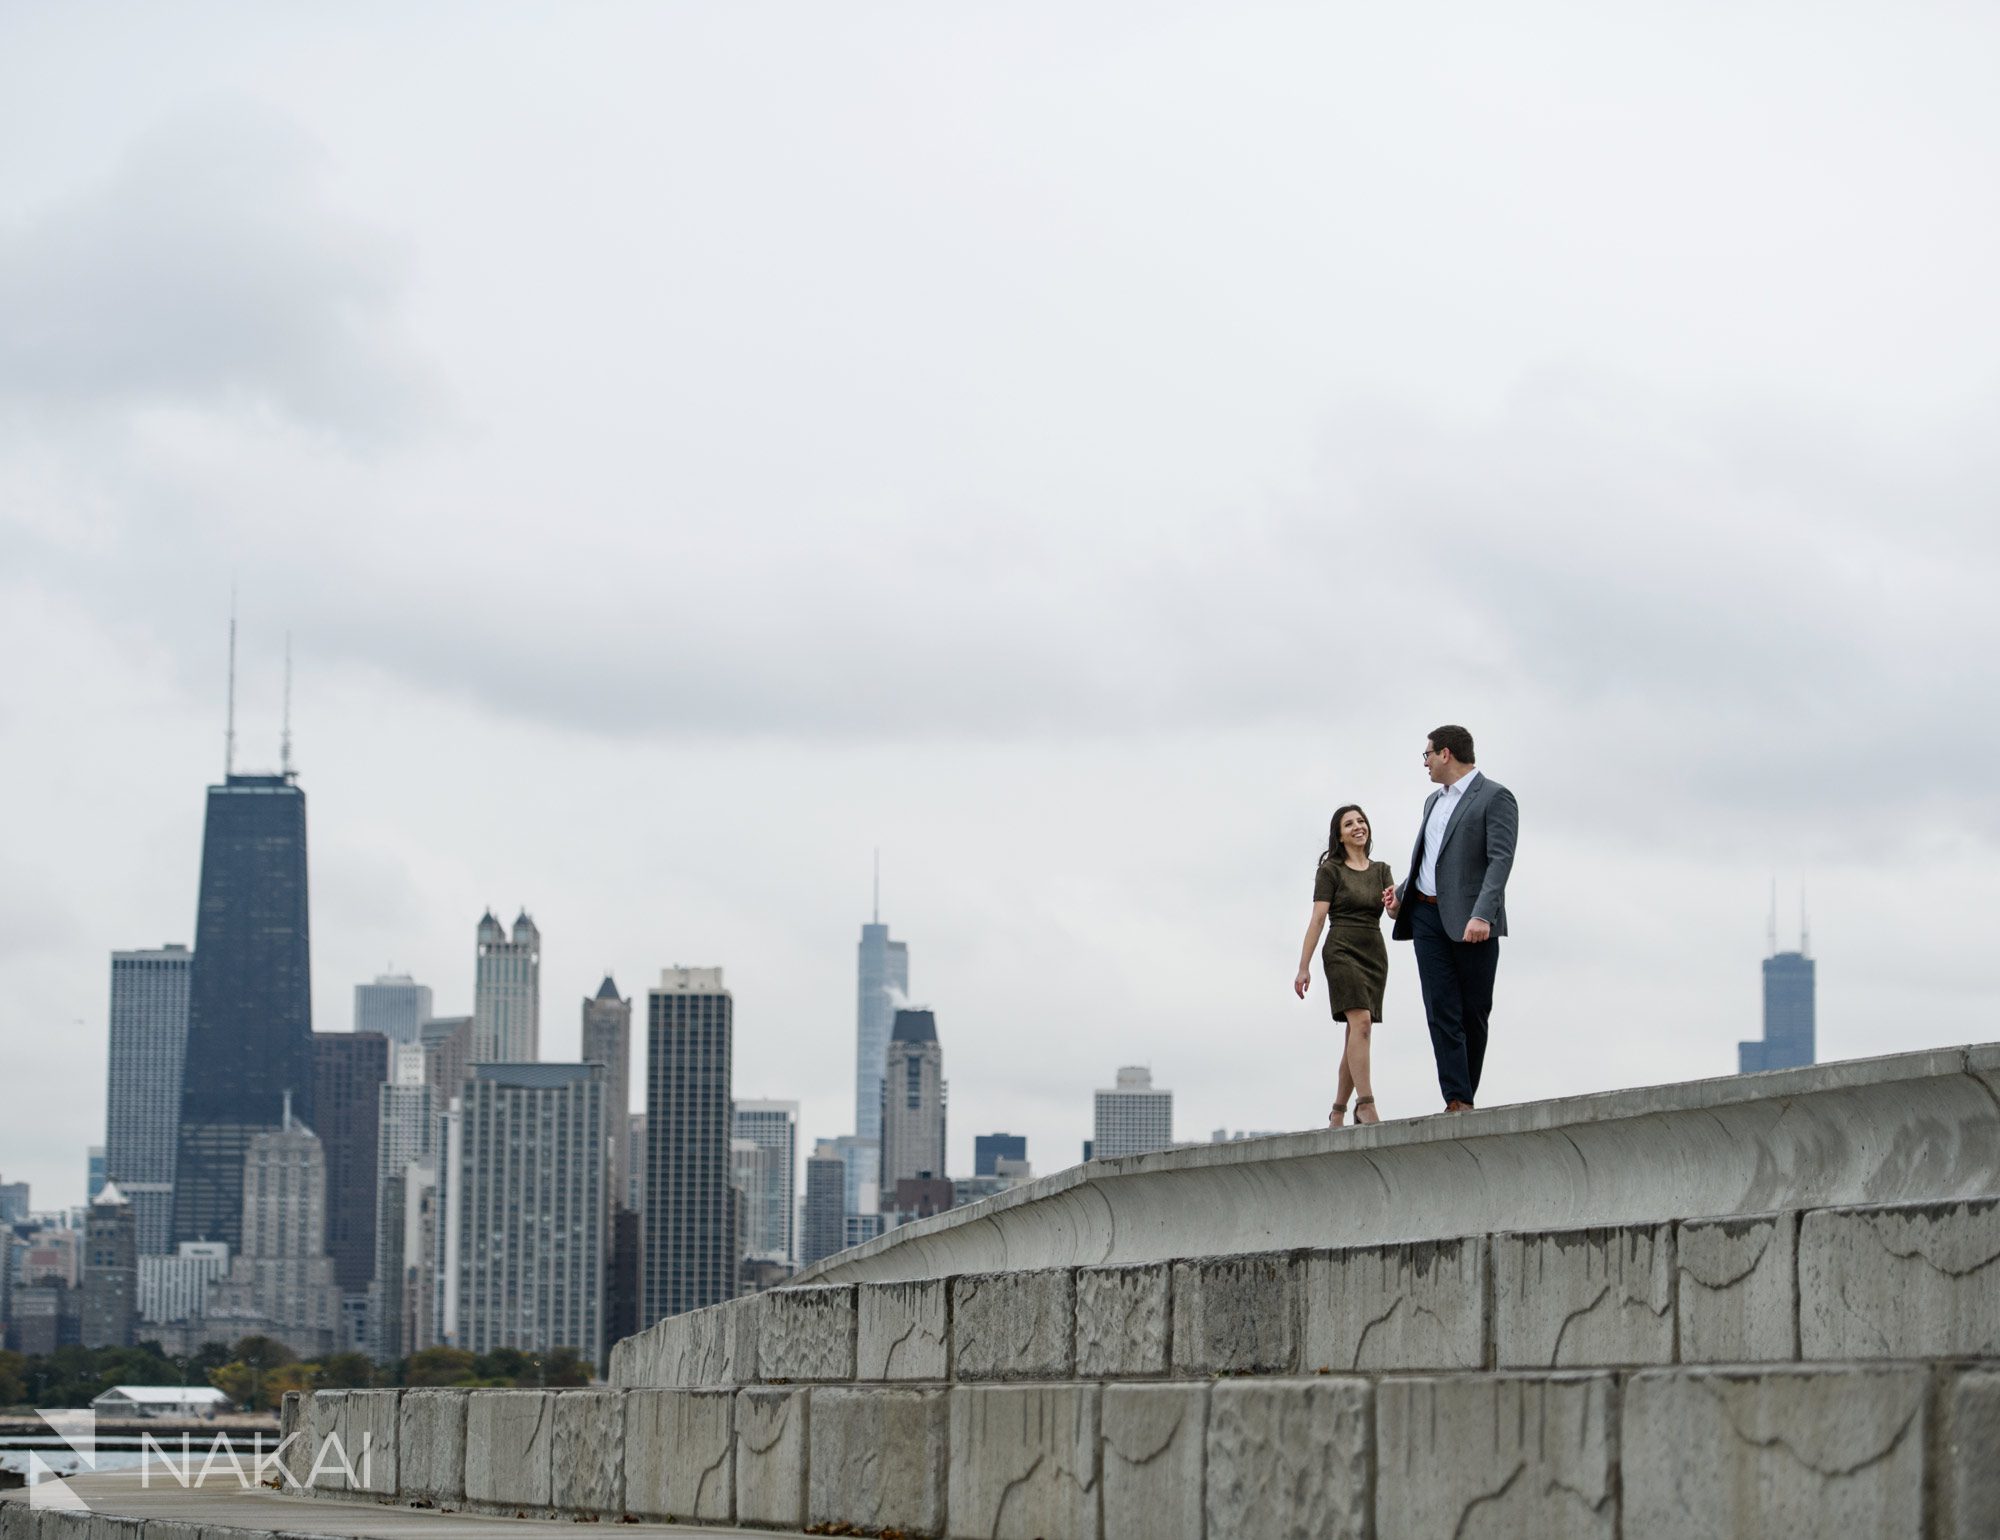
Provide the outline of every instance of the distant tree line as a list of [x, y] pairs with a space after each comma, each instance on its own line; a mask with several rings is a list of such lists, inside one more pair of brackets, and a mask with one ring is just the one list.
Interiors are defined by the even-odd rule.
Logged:
[[347, 1351], [304, 1362], [280, 1341], [254, 1335], [231, 1345], [212, 1344], [185, 1358], [169, 1357], [155, 1341], [124, 1348], [63, 1347], [48, 1355], [30, 1357], [0, 1349], [0, 1409], [81, 1407], [116, 1385], [209, 1385], [219, 1389], [243, 1410], [273, 1411], [289, 1390], [411, 1386], [444, 1387], [559, 1388], [587, 1385], [591, 1378], [590, 1366], [568, 1347], [539, 1354], [506, 1347], [484, 1354], [444, 1347], [425, 1349], [393, 1364], [379, 1365], [364, 1354]]

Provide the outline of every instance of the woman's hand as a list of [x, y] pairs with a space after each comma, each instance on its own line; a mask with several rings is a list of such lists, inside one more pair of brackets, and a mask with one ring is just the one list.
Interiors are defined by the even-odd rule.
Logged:
[[1295, 980], [1295, 993], [1301, 999], [1305, 998], [1310, 984], [1310, 974], [1309, 967], [1302, 967], [1299, 971]]
[[1382, 897], [1384, 910], [1392, 917], [1397, 915], [1399, 906], [1394, 885], [1389, 885], [1384, 888]]

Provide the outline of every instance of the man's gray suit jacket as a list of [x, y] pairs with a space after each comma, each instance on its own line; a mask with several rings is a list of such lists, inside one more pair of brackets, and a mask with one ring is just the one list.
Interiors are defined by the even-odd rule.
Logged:
[[[1474, 915], [1487, 920], [1495, 937], [1507, 935], [1505, 888], [1514, 858], [1518, 823], [1517, 805], [1513, 794], [1481, 772], [1459, 801], [1444, 832], [1437, 867], [1437, 897], [1441, 920], [1449, 938], [1459, 941]], [[1414, 932], [1416, 877], [1423, 863], [1427, 825], [1442, 787], [1426, 801], [1410, 866], [1398, 894], [1400, 906], [1392, 934], [1397, 939], [1410, 939]]]

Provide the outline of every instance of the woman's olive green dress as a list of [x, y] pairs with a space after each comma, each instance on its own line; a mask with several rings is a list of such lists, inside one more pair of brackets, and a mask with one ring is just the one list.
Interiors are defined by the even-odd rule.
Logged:
[[1349, 1010], [1366, 1009], [1375, 1021], [1381, 1021], [1389, 957], [1380, 924], [1383, 911], [1382, 892], [1394, 882], [1388, 863], [1378, 861], [1357, 872], [1337, 857], [1320, 864], [1315, 880], [1314, 902], [1329, 902], [1328, 926], [1321, 954], [1332, 1016], [1338, 1020]]

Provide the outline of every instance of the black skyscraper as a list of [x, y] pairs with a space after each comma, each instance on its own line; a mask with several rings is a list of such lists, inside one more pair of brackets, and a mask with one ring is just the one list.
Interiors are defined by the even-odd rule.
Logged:
[[305, 796], [289, 775], [231, 775], [208, 791], [194, 965], [191, 973], [174, 1198], [174, 1235], [177, 1242], [205, 1239], [241, 1245], [243, 1159], [255, 1131], [282, 1126], [287, 1092], [295, 1120], [312, 1124], [313, 1053], [311, 1028]]

